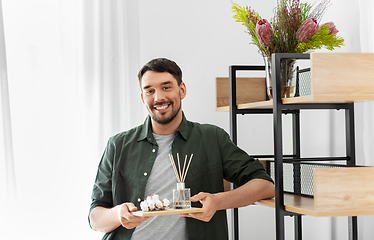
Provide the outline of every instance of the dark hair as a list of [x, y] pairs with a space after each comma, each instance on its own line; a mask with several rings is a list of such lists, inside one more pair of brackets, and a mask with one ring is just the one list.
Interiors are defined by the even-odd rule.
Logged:
[[141, 80], [144, 74], [148, 71], [163, 72], [167, 72], [171, 74], [177, 81], [178, 85], [180, 85], [182, 81], [182, 72], [180, 68], [174, 61], [164, 58], [155, 58], [157, 59], [153, 59], [143, 66], [141, 70], [139, 71], [138, 76], [140, 87], [141, 85]]

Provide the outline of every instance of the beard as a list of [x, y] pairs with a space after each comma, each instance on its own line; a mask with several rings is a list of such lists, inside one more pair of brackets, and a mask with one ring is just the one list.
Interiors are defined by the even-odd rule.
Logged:
[[171, 113], [167, 116], [165, 115], [168, 113], [161, 113], [162, 116], [164, 116], [163, 118], [159, 117], [155, 114], [152, 111], [150, 115], [152, 119], [153, 120], [159, 124], [163, 124], [161, 125], [167, 124], [173, 121], [181, 109], [181, 104], [179, 104], [179, 107], [175, 107], [174, 103], [172, 102], [160, 102], [162, 103], [155, 104], [152, 109], [154, 109], [155, 106], [159, 105], [170, 104], [170, 106], [172, 109]]

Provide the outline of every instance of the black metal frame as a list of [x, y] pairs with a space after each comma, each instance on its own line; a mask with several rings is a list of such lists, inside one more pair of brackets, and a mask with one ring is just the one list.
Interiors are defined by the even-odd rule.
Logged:
[[[229, 88], [230, 92], [229, 97], [230, 106], [229, 104], [230, 126], [230, 136], [232, 141], [237, 145], [237, 114], [250, 114], [248, 113], [257, 114], [269, 114], [273, 112], [271, 109], [261, 109], [257, 110], [249, 109], [244, 109], [238, 110], [236, 103], [236, 71], [264, 71], [266, 66], [229, 66]], [[239, 229], [238, 210], [239, 209], [235, 208], [233, 214], [232, 222], [233, 222], [233, 240], [239, 240]], [[231, 182], [231, 190], [235, 187]]]
[[[356, 166], [355, 155], [354, 109], [354, 104], [352, 103], [290, 104], [283, 105], [280, 93], [281, 89], [280, 72], [280, 64], [282, 59], [310, 59], [310, 54], [299, 54], [277, 53], [272, 55], [272, 72], [277, 74], [272, 74], [273, 109], [238, 109], [236, 103], [236, 71], [265, 71], [265, 66], [229, 66], [230, 102], [229, 108], [230, 116], [230, 135], [233, 142], [237, 145], [237, 114], [273, 114], [274, 148], [274, 155], [256, 155], [252, 157], [260, 158], [274, 157], [275, 171], [275, 190], [276, 240], [285, 240], [284, 224], [284, 216], [294, 216], [295, 240], [302, 240], [302, 215], [285, 211], [284, 206], [283, 166], [285, 162], [294, 162], [294, 194], [301, 195], [300, 176], [300, 164], [312, 161], [346, 161], [346, 166]], [[300, 109], [334, 109], [338, 110], [345, 109], [346, 151], [346, 156], [342, 157], [310, 158], [301, 158], [300, 139]], [[282, 114], [288, 114], [292, 114], [293, 136], [293, 154], [289, 155], [283, 155], [282, 124]], [[349, 217], [349, 240], [358, 240], [357, 227], [357, 217]], [[233, 220], [233, 240], [239, 240], [238, 209], [234, 209]]]

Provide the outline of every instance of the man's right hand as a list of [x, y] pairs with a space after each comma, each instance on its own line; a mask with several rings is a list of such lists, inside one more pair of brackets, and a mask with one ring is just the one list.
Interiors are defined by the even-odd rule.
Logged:
[[128, 229], [134, 228], [139, 225], [146, 220], [151, 217], [144, 217], [134, 216], [131, 212], [137, 211], [136, 206], [132, 203], [124, 203], [111, 208], [106, 208], [98, 206], [93, 209], [90, 214], [90, 219], [91, 227], [96, 230], [107, 233], [112, 231], [122, 225], [124, 227]]
[[143, 217], [135, 216], [130, 212], [134, 212], [137, 211], [137, 207], [132, 203], [124, 203], [118, 206], [119, 210], [118, 213], [119, 220], [122, 226], [128, 229], [130, 229], [134, 228], [142, 223], [146, 220], [150, 218], [151, 217]]

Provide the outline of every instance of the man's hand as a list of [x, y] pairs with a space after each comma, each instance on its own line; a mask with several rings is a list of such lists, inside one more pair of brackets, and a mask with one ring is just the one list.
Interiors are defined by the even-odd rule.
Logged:
[[222, 210], [226, 209], [243, 207], [254, 203], [262, 199], [273, 198], [275, 194], [275, 189], [273, 183], [266, 180], [260, 179], [253, 179], [248, 182], [240, 187], [230, 191], [225, 192], [221, 192], [213, 194], [202, 192], [190, 198], [193, 203], [199, 201], [202, 203], [204, 211], [203, 213], [181, 214], [181, 216], [190, 217], [198, 219], [207, 222], [211, 220], [211, 219], [218, 210]]
[[216, 212], [217, 210], [216, 205], [217, 207], [217, 200], [218, 200], [214, 194], [207, 193], [203, 192], [200, 192], [200, 193], [191, 197], [190, 199], [193, 203], [199, 201], [203, 206], [204, 211], [203, 213], [199, 213], [181, 214], [181, 216], [190, 217], [197, 219], [202, 221], [209, 222]]
[[144, 217], [134, 216], [131, 212], [137, 211], [137, 207], [132, 203], [124, 203], [120, 205], [119, 204], [118, 213], [118, 217], [120, 222], [122, 226], [128, 229], [130, 229], [134, 228], [142, 223], [150, 217]]
[[99, 206], [93, 209], [90, 214], [90, 221], [92, 228], [98, 231], [105, 232], [105, 233], [110, 232], [122, 225], [124, 227], [128, 229], [135, 228], [150, 217], [142, 217], [134, 216], [131, 212], [138, 210], [133, 203], [124, 203], [111, 208], [106, 208]]

